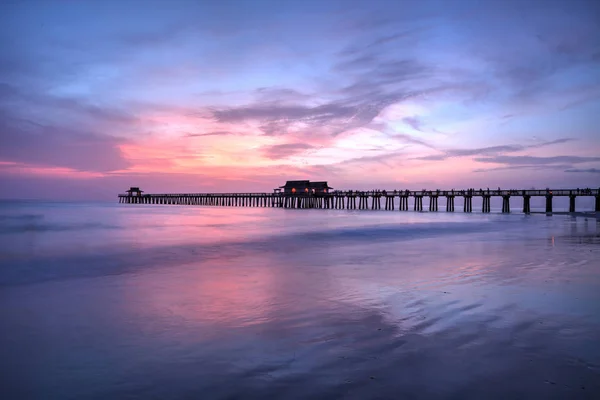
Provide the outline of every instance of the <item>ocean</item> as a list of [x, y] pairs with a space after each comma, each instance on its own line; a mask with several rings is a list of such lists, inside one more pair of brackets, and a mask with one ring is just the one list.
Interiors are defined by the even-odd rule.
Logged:
[[74, 203], [0, 202], [0, 399], [525, 399], [600, 399], [600, 222], [586, 216], [379, 211], [312, 210]]

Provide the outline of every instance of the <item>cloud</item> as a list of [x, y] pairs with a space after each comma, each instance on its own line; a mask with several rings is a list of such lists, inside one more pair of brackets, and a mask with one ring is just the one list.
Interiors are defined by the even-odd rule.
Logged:
[[560, 144], [574, 141], [577, 139], [571, 138], [561, 138], [555, 140], [544, 142], [539, 143], [526, 146], [526, 148], [539, 148], [556, 144]]
[[422, 123], [418, 117], [406, 117], [404, 118], [403, 119], [403, 123], [404, 122], [415, 130], [420, 131], [421, 131]]
[[348, 100], [328, 103], [313, 107], [302, 105], [276, 106], [272, 105], [252, 105], [243, 107], [214, 110], [213, 115], [216, 122], [223, 123], [236, 123], [250, 121], [258, 121], [260, 130], [267, 135], [283, 135], [292, 132], [314, 136], [325, 135], [334, 136], [352, 129], [364, 126], [371, 122], [385, 107], [400, 99], [387, 95], [379, 96], [375, 95], [358, 104]]
[[364, 127], [371, 123], [386, 107], [410, 99], [450, 89], [444, 86], [432, 87], [428, 89], [414, 90], [378, 91], [371, 85], [364, 82], [355, 87], [347, 86], [338, 93], [339, 98], [317, 106], [310, 106], [302, 104], [275, 105], [271, 103], [261, 104], [252, 104], [240, 107], [218, 108], [213, 108], [211, 112], [214, 121], [218, 123], [227, 123], [258, 122], [259, 129], [266, 135], [271, 136], [292, 134], [305, 137], [312, 137], [325, 136], [334, 137], [354, 129]]
[[[214, 122], [227, 123], [257, 122], [259, 128], [265, 135], [336, 136], [371, 123], [386, 107], [411, 99], [448, 92], [463, 92], [472, 90], [467, 83], [457, 84], [450, 79], [433, 79], [440, 73], [438, 68], [422, 62], [417, 58], [391, 58], [386, 59], [370, 53], [364, 53], [364, 48], [349, 53], [355, 54], [350, 58], [342, 56], [333, 68], [341, 73], [338, 82], [330, 83], [317, 95], [310, 96], [291, 88], [261, 88], [255, 91], [256, 101], [241, 106], [231, 107], [212, 107], [211, 111]], [[373, 41], [366, 47], [379, 49], [382, 45], [404, 37], [407, 33], [385, 35]], [[416, 128], [420, 121], [408, 118], [407, 122]]]
[[449, 157], [445, 154], [433, 154], [435, 155], [430, 155], [418, 157], [414, 157], [413, 159], [415, 160], [432, 161], [440, 161], [445, 160]]
[[152, 26], [151, 29], [120, 33], [114, 37], [115, 42], [120, 43], [123, 47], [130, 48], [138, 48], [141, 46], [154, 47], [175, 41], [185, 33], [188, 32], [193, 25], [182, 21], [178, 21], [176, 22], [171, 22], [162, 27]]
[[[396, 132], [391, 126], [386, 123], [378, 122], [371, 122], [364, 127], [386, 134], [388, 138], [397, 140], [399, 142], [404, 143], [408, 145], [417, 145], [425, 147], [436, 150], [436, 147], [427, 140], [418, 138], [408, 134], [400, 133]], [[381, 148], [382, 149], [386, 149], [385, 147]]]
[[268, 158], [272, 160], [275, 160], [287, 158], [291, 156], [296, 155], [305, 151], [314, 148], [311, 145], [303, 143], [288, 143], [284, 144], [280, 144], [262, 147], [263, 154]]
[[568, 165], [511, 165], [509, 166], [498, 167], [492, 168], [479, 168], [472, 171], [477, 173], [497, 171], [516, 170], [542, 170], [553, 169], [559, 170], [571, 167]]
[[227, 131], [211, 131], [213, 132], [199, 133], [188, 133], [184, 136], [189, 137], [195, 137], [214, 136], [222, 136], [231, 135], [234, 133]]
[[446, 154], [450, 157], [458, 157], [478, 155], [484, 155], [515, 152], [522, 150], [526, 147], [525, 146], [517, 145], [502, 145], [498, 146], [493, 146], [480, 148], [468, 149], [454, 149], [446, 151]]
[[114, 124], [129, 125], [138, 122], [138, 118], [129, 112], [111, 106], [94, 104], [83, 99], [71, 97], [64, 97], [54, 96], [38, 92], [27, 92], [15, 86], [4, 83], [0, 83], [0, 107], [8, 114], [18, 115], [29, 109], [34, 108], [39, 111], [44, 111], [51, 115], [60, 113], [64, 115], [69, 115], [71, 118], [76, 117], [80, 119], [79, 123], [88, 122], [116, 125]]
[[342, 72], [345, 71], [351, 71], [353, 70], [367, 68], [371, 66], [379, 60], [379, 58], [373, 54], [363, 54], [340, 62], [335, 66], [335, 70]]
[[446, 88], [451, 86], [452, 82], [444, 82], [434, 79], [440, 71], [438, 68], [425, 63], [418, 59], [402, 58], [403, 59], [382, 60], [377, 57], [369, 55], [356, 58], [350, 61], [343, 61], [337, 68], [347, 69], [351, 67], [358, 69], [357, 74], [351, 74], [353, 82], [342, 89], [342, 92], [349, 96], [380, 96], [386, 94], [393, 97], [401, 97], [406, 93], [413, 93], [436, 88], [442, 86]]
[[52, 126], [40, 126], [12, 121], [0, 120], [0, 160], [44, 166], [61, 167], [69, 168], [81, 171], [104, 172], [126, 169], [131, 165], [124, 157], [119, 147], [125, 141], [110, 136], [97, 134], [78, 130]]
[[213, 116], [217, 122], [226, 123], [240, 122], [250, 120], [276, 120], [280, 121], [284, 120], [295, 121], [316, 121], [325, 122], [332, 119], [350, 117], [356, 112], [354, 108], [337, 104], [327, 104], [322, 106], [310, 107], [300, 105], [292, 106], [284, 106], [258, 105], [218, 110], [213, 111]]
[[503, 153], [512, 153], [522, 151], [528, 149], [540, 148], [557, 144], [560, 144], [576, 140], [572, 138], [562, 138], [554, 140], [527, 145], [516, 144], [492, 146], [468, 149], [468, 148], [444, 150], [443, 154], [431, 155], [414, 158], [420, 160], [440, 161], [448, 158], [457, 157], [491, 155], [499, 155]]
[[419, 145], [433, 149], [436, 147], [426, 141], [421, 139], [415, 138], [411, 136], [406, 134], [396, 133], [397, 134], [392, 134], [390, 137], [398, 139], [403, 142], [406, 143], [411, 144], [415, 144]]
[[288, 133], [288, 124], [284, 122], [276, 121], [270, 121], [259, 126], [260, 131], [262, 131], [265, 135], [269, 136], [284, 135]]
[[95, 172], [85, 171], [64, 167], [50, 167], [46, 165], [41, 165], [7, 162], [0, 162], [0, 171], [2, 175], [29, 176], [40, 176], [52, 178], [81, 179], [99, 178], [105, 176], [105, 174], [101, 172]]
[[311, 96], [294, 89], [278, 87], [262, 87], [255, 90], [254, 93], [257, 103], [295, 103], [310, 99]]
[[414, 159], [421, 160], [444, 160], [453, 157], [461, 157], [479, 155], [490, 155], [502, 153], [507, 153], [520, 151], [524, 149], [524, 146], [516, 145], [502, 145], [500, 146], [494, 146], [478, 148], [466, 149], [455, 149], [445, 150], [443, 154], [431, 155], [421, 157], [417, 157]]
[[342, 56], [353, 56], [357, 54], [363, 54], [366, 52], [376, 52], [381, 51], [383, 46], [397, 41], [403, 39], [414, 39], [418, 33], [422, 32], [422, 29], [417, 29], [415, 28], [399, 32], [381, 35], [372, 39], [370, 42], [360, 45], [353, 44], [348, 46], [339, 53]]
[[600, 173], [600, 169], [596, 168], [591, 168], [587, 169], [568, 169], [563, 172], [572, 173]]
[[373, 169], [381, 171], [380, 166], [383, 166], [390, 170], [403, 164], [403, 161], [406, 160], [406, 154], [399, 150], [400, 151], [388, 152], [382, 152], [379, 154], [371, 156], [362, 156], [351, 158], [332, 164], [323, 166], [328, 174], [329, 173], [343, 175], [353, 178], [357, 178], [354, 172], [357, 167], [360, 174], [370, 173]]
[[479, 157], [474, 159], [475, 161], [485, 163], [490, 163], [505, 164], [509, 165], [513, 164], [522, 165], [546, 165], [562, 163], [570, 164], [574, 164], [600, 161], [600, 157], [563, 156], [542, 157], [530, 156], [512, 156], [498, 155], [500, 156], [488, 157]]
[[91, 172], [106, 172], [125, 169], [132, 165], [125, 158], [120, 148], [127, 141], [103, 132], [105, 130], [123, 131], [132, 127], [138, 122], [138, 118], [118, 108], [101, 105], [73, 97], [62, 97], [46, 94], [41, 91], [27, 91], [12, 84], [0, 83], [0, 160], [16, 162], [35, 166], [31, 168], [52, 167]]

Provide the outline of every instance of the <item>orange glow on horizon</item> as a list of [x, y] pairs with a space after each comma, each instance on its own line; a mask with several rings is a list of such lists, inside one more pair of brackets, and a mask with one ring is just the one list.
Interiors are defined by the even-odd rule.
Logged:
[[106, 174], [101, 172], [84, 171], [63, 167], [51, 167], [31, 165], [12, 162], [0, 162], [0, 170], [7, 172], [10, 174], [20, 174], [36, 176], [69, 178], [74, 179], [81, 179], [98, 178], [106, 176]]

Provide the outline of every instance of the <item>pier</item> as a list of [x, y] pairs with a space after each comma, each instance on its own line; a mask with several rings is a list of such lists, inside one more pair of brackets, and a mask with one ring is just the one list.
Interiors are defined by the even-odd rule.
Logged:
[[[455, 197], [463, 197], [463, 212], [470, 213], [474, 210], [473, 203], [479, 203], [481, 212], [490, 214], [492, 197], [502, 198], [502, 213], [511, 213], [511, 199], [522, 198], [522, 213], [531, 214], [531, 197], [545, 197], [545, 213], [553, 213], [553, 198], [558, 197], [569, 197], [569, 213], [580, 211], [600, 212], [600, 189], [555, 189], [533, 190], [496, 190], [482, 189], [419, 191], [404, 190], [342, 191], [331, 191], [326, 182], [288, 181], [286, 185], [274, 190], [274, 193], [196, 193], [174, 194], [146, 194], [137, 187], [132, 187], [123, 194], [118, 195], [119, 203], [136, 204], [242, 207], [265, 207], [295, 209], [328, 209], [409, 211], [409, 198], [413, 199], [413, 211], [424, 211], [424, 202], [429, 212], [438, 212], [438, 199], [443, 196], [446, 200], [445, 212], [455, 212]], [[591, 197], [595, 198], [593, 210], [576, 210], [576, 197]], [[299, 189], [289, 186], [300, 186], [299, 182], [305, 186]]]

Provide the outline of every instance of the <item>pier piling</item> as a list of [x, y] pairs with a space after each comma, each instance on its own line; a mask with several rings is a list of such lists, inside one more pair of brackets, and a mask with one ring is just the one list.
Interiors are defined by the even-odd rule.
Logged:
[[464, 198], [463, 212], [472, 212], [472, 196], [470, 195], [465, 195]]
[[414, 209], [416, 211], [422, 211], [423, 209], [422, 201], [423, 197], [424, 196], [415, 196]]
[[510, 213], [510, 195], [504, 195], [502, 196], [503, 200], [502, 213]]
[[487, 195], [485, 195], [481, 198], [483, 198], [483, 202], [482, 211], [483, 213], [487, 213], [491, 212], [491, 196]]
[[447, 195], [446, 198], [446, 211], [449, 212], [454, 212], [454, 200], [455, 196], [451, 195]]
[[552, 194], [548, 194], [547, 196], [546, 194], [546, 213], [552, 213], [553, 207], [553, 196]]
[[569, 211], [570, 213], [574, 213], [576, 210], [575, 204], [576, 200], [576, 196], [574, 195], [570, 195], [569, 198]]
[[408, 200], [409, 196], [407, 195], [401, 195], [400, 198], [399, 210], [402, 211], [408, 211], [409, 207], [408, 204]]
[[528, 214], [531, 212], [530, 202], [531, 196], [527, 195], [524, 195], [523, 198], [524, 203], [523, 206], [523, 213]]
[[438, 196], [436, 195], [430, 195], [429, 198], [430, 199], [429, 206], [429, 211], [438, 211]]
[[385, 208], [385, 210], [394, 210], [394, 196], [386, 195]]
[[380, 199], [381, 201], [381, 195], [377, 194], [375, 194], [372, 198], [372, 209], [381, 209], [381, 204]]

